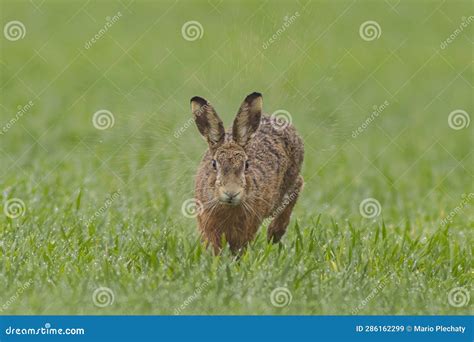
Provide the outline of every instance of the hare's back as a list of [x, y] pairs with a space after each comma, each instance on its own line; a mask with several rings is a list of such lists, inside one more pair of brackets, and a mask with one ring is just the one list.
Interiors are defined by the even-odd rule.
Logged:
[[255, 135], [252, 146], [249, 150], [259, 150], [265, 153], [271, 153], [269, 157], [274, 156], [279, 159], [284, 158], [289, 158], [294, 163], [298, 165], [302, 164], [304, 153], [304, 146], [301, 138], [292, 124], [283, 122], [276, 122], [274, 119], [267, 115], [262, 115], [260, 126]]

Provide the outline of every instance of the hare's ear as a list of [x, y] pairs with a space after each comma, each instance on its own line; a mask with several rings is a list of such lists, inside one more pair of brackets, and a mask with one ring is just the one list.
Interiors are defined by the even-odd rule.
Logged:
[[234, 120], [232, 132], [233, 136], [233, 140], [240, 145], [244, 146], [248, 143], [252, 136], [257, 130], [259, 126], [262, 112], [262, 103], [263, 105], [262, 94], [254, 92], [246, 97], [241, 106]]
[[211, 149], [215, 149], [224, 142], [225, 131], [222, 120], [220, 119], [212, 105], [206, 100], [200, 97], [195, 96], [191, 100], [191, 109], [194, 116], [194, 119], [199, 130], [202, 135], [207, 141]]

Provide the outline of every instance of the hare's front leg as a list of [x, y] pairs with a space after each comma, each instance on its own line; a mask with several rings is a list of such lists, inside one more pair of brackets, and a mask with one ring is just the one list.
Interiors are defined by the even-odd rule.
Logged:
[[293, 189], [286, 194], [287, 195], [286, 199], [281, 205], [282, 209], [272, 221], [269, 226], [267, 234], [267, 238], [269, 242], [276, 243], [280, 241], [282, 237], [285, 233], [289, 222], [292, 211], [304, 184], [303, 177], [299, 175], [294, 185]]

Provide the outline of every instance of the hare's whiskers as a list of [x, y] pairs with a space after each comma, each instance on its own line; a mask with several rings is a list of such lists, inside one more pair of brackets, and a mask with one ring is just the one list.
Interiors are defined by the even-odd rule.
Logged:
[[246, 202], [245, 199], [242, 203], [247, 207], [251, 214], [252, 214], [258, 218], [260, 220], [262, 220], [261, 216], [259, 215], [253, 207], [256, 204], [249, 199]]
[[261, 196], [254, 194], [248, 196], [251, 197], [249, 198], [260, 200], [266, 203], [266, 204], [273, 205], [270, 202]]

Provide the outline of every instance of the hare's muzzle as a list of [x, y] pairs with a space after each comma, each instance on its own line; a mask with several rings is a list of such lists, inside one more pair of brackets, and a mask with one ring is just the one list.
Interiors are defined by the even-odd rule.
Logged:
[[240, 204], [243, 192], [242, 188], [233, 187], [229, 189], [228, 187], [223, 187], [219, 188], [219, 199], [221, 203], [229, 205], [236, 205]]

